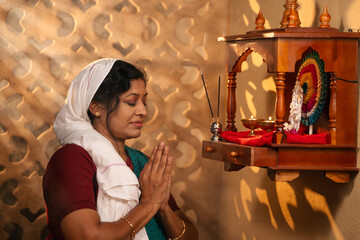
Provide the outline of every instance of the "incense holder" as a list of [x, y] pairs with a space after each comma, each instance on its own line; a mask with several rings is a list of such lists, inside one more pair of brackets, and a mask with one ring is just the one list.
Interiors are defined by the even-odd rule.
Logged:
[[211, 128], [210, 129], [213, 134], [212, 138], [211, 136], [211, 141], [216, 142], [217, 142], [221, 140], [221, 136], [220, 135], [222, 131], [222, 126], [220, 122], [218, 121], [216, 121], [211, 124]]

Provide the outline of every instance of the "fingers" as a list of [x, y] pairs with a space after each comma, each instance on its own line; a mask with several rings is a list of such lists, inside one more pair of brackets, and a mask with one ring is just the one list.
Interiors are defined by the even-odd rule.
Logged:
[[155, 147], [150, 156], [148, 161], [140, 175], [140, 188], [142, 192], [141, 201], [143, 203], [153, 203], [159, 207], [168, 203], [170, 192], [172, 175], [173, 161], [173, 157], [169, 155], [170, 149], [163, 141], [156, 147]]
[[157, 151], [158, 145], [157, 146], [156, 145], [152, 151], [151, 155], [150, 155], [148, 163], [145, 164], [143, 171], [146, 172], [150, 171], [151, 170], [153, 161], [154, 161], [155, 155]]
[[164, 146], [164, 148], [163, 152], [159, 161], [158, 169], [157, 170], [157, 174], [160, 175], [164, 175], [164, 171], [167, 165], [168, 160], [169, 156], [169, 150], [170, 150], [168, 146]]
[[144, 168], [141, 173], [141, 175], [146, 175], [149, 177], [151, 176], [155, 178], [155, 177], [162, 178], [165, 166], [166, 166], [167, 159], [169, 154], [169, 147], [163, 142], [162, 141], [159, 145], [155, 146], [149, 158], [149, 160], [147, 164], [145, 164]]
[[167, 161], [166, 164], [164, 172], [164, 174], [170, 178], [171, 179], [172, 172], [173, 166], [173, 156], [169, 156]]
[[[162, 142], [158, 145], [152, 164], [151, 172], [152, 171], [156, 173], [157, 173], [162, 170], [163, 172], [164, 165], [166, 162], [169, 151], [169, 147], [163, 142]], [[160, 166], [160, 170], [159, 168]]]

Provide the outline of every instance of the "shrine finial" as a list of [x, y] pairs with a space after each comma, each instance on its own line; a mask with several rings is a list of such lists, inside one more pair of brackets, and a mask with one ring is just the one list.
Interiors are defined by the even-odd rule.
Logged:
[[296, 10], [294, 5], [292, 6], [287, 19], [288, 21], [287, 27], [290, 28], [295, 28], [300, 27], [301, 22], [300, 22], [297, 10]]
[[[284, 10], [282, 21], [281, 19], [280, 26], [281, 28], [285, 28], [288, 27], [288, 16], [293, 6], [297, 13], [297, 10], [296, 10], [299, 5], [297, 4], [297, 0], [286, 0], [286, 2], [283, 6], [285, 7], [285, 12]], [[300, 25], [300, 20], [299, 22], [299, 27]]]
[[264, 26], [265, 20], [262, 14], [261, 10], [260, 10], [256, 18], [255, 22], [256, 26], [255, 30], [262, 30], [266, 28]]
[[325, 5], [323, 10], [322, 14], [321, 14], [319, 19], [321, 24], [319, 27], [322, 28], [330, 28], [329, 21], [330, 23], [331, 17], [327, 10], [327, 6]]

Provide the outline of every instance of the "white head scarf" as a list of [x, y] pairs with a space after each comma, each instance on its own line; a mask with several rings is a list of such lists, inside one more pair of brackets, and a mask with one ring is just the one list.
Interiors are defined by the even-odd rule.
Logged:
[[[118, 59], [105, 58], [96, 61], [90, 64], [79, 73], [72, 82], [69, 88], [67, 98], [62, 108], [56, 117], [53, 128], [59, 141], [63, 145], [72, 143], [83, 147], [89, 154], [92, 158], [97, 168], [96, 176], [99, 187], [97, 202], [97, 210], [103, 222], [108, 221], [116, 221], [128, 213], [133, 208], [137, 205], [140, 194], [139, 183], [135, 175], [116, 151], [111, 142], [95, 130], [92, 125], [87, 113], [90, 103], [97, 90], [111, 69], [114, 63]], [[136, 239], [148, 239], [144, 227], [136, 235]]]

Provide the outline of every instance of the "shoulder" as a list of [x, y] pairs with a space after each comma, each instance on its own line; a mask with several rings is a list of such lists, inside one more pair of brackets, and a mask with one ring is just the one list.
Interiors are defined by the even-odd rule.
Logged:
[[79, 145], [73, 144], [67, 144], [56, 151], [51, 158], [48, 164], [47, 169], [55, 169], [58, 171], [67, 171], [71, 169], [78, 168], [87, 169], [91, 172], [96, 172], [96, 167], [91, 157], [87, 151]]
[[86, 158], [91, 158], [87, 151], [82, 147], [78, 145], [74, 144], [68, 144], [60, 148], [53, 154], [52, 158], [73, 157], [71, 156], [82, 156]]

